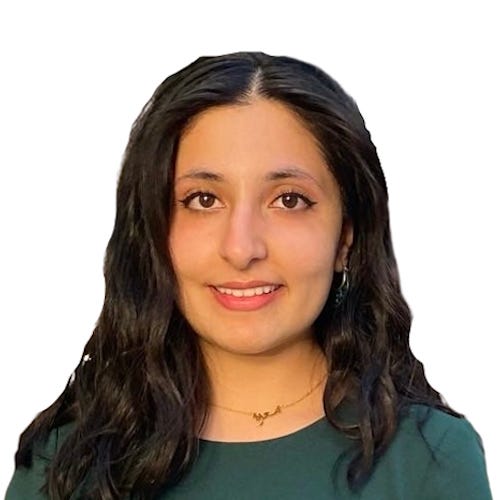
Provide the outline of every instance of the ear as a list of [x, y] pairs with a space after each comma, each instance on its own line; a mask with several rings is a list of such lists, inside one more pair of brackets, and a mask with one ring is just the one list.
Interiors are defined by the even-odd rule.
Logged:
[[342, 272], [344, 268], [348, 263], [348, 257], [351, 246], [353, 242], [353, 227], [352, 222], [346, 219], [343, 224], [338, 246], [337, 253], [335, 261], [334, 266], [336, 272]]

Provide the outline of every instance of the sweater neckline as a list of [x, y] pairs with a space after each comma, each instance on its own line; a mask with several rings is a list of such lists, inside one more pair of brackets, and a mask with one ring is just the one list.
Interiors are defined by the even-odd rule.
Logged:
[[256, 445], [270, 443], [274, 443], [278, 441], [283, 440], [291, 439], [308, 432], [314, 429], [325, 421], [327, 420], [326, 415], [324, 415], [311, 423], [309, 423], [302, 427], [286, 434], [279, 436], [267, 439], [251, 441], [223, 441], [213, 440], [202, 438], [198, 440], [206, 445], [222, 446], [247, 445]]

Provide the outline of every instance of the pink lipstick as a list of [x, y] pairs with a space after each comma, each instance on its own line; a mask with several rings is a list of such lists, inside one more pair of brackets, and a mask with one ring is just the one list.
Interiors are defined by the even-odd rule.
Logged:
[[[281, 294], [282, 286], [273, 285], [278, 287], [268, 293], [263, 293], [260, 295], [256, 295], [248, 297], [243, 296], [239, 297], [218, 291], [213, 285], [209, 287], [218, 303], [227, 309], [239, 311], [251, 311], [259, 309], [267, 305], [276, 299]], [[253, 287], [258, 286], [272, 286], [270, 283], [265, 285], [253, 285]], [[247, 285], [247, 288], [252, 288], [252, 286]]]

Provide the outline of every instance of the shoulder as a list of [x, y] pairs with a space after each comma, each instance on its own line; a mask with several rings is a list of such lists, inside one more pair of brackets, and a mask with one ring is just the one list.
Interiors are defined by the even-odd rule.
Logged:
[[5, 500], [30, 499], [36, 500], [49, 498], [41, 491], [46, 481], [46, 471], [57, 451], [74, 427], [74, 424], [70, 423], [53, 429], [45, 440], [40, 440], [36, 441], [33, 447], [32, 462], [29, 467], [21, 466], [17, 467], [7, 489]]
[[470, 422], [465, 418], [453, 416], [443, 411], [423, 405], [412, 405], [409, 409], [408, 414], [401, 419], [400, 426], [394, 440], [395, 447], [400, 450], [405, 450], [419, 460], [419, 464], [425, 481], [422, 486], [426, 489], [425, 498], [430, 499], [436, 498], [459, 499], [471, 498], [480, 499], [491, 499], [491, 494], [487, 475], [483, 443], [482, 438]]
[[414, 404], [409, 407], [407, 414], [401, 418], [401, 430], [404, 432], [411, 432], [417, 429], [421, 429], [424, 436], [430, 440], [436, 445], [448, 440], [457, 441], [471, 441], [477, 443], [482, 450], [483, 448], [482, 439], [470, 422], [464, 417], [457, 417], [439, 409], [430, 407], [422, 404]]
[[410, 407], [407, 415], [401, 419], [400, 426], [400, 434], [403, 439], [417, 435], [424, 439], [430, 448], [438, 454], [446, 455], [451, 451], [462, 451], [465, 455], [478, 456], [484, 456], [484, 447], [482, 438], [470, 422], [464, 417], [457, 417], [438, 409], [419, 404], [415, 404]]

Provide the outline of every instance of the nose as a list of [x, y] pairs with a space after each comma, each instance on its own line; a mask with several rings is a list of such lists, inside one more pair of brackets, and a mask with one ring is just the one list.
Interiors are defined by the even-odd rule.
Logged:
[[257, 209], [249, 204], [242, 204], [234, 207], [228, 214], [227, 218], [224, 222], [224, 227], [220, 242], [220, 255], [237, 269], [242, 270], [246, 269], [251, 265], [254, 260], [259, 260], [264, 259], [267, 255], [267, 246], [265, 240], [265, 233], [264, 222], [262, 216]]

